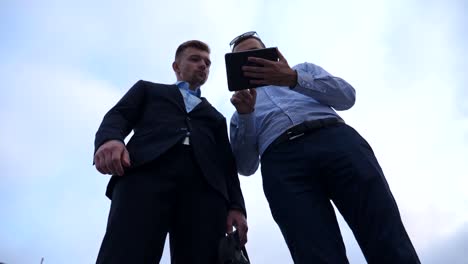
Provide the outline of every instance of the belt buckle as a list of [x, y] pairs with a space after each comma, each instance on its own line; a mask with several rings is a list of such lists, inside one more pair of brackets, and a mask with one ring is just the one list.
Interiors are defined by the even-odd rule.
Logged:
[[289, 131], [287, 132], [288, 140], [294, 140], [294, 139], [302, 136], [306, 133], [303, 132], [299, 134], [294, 135], [292, 131]]

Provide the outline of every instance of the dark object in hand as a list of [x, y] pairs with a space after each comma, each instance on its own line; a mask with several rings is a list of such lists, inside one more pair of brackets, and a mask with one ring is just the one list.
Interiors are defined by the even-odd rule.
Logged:
[[242, 68], [244, 66], [262, 66], [249, 61], [248, 62], [248, 57], [254, 57], [261, 58], [273, 61], [278, 61], [279, 58], [277, 48], [273, 46], [272, 48], [268, 48], [229, 53], [225, 54], [226, 71], [227, 75], [228, 87], [229, 91], [235, 91], [252, 88], [258, 87], [263, 85], [254, 84], [250, 84], [250, 80], [254, 80], [256, 78], [245, 77]]
[[238, 234], [237, 230], [232, 233], [228, 234], [223, 238], [221, 240], [219, 244], [219, 250], [218, 254], [219, 258], [219, 264], [250, 264], [245, 247], [241, 247], [240, 244], [239, 234]]

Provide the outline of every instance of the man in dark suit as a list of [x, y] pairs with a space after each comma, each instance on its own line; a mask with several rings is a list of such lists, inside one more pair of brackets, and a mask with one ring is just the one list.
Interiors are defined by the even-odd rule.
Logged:
[[[96, 263], [154, 263], [160, 260], [167, 233], [170, 233], [171, 263], [201, 263], [205, 264], [216, 263], [218, 245], [221, 238], [235, 226], [239, 231], [242, 245], [246, 242], [247, 225], [245, 217], [246, 213], [234, 159], [227, 135], [226, 119], [200, 95], [200, 87], [207, 80], [210, 66], [209, 48], [205, 43], [193, 40], [181, 44], [177, 49], [173, 66], [178, 82], [173, 85], [158, 84], [139, 80], [105, 116], [96, 134], [94, 162], [99, 172], [113, 175], [108, 185], [106, 195], [112, 200], [107, 228]], [[124, 138], [133, 130], [134, 134], [125, 147]]]

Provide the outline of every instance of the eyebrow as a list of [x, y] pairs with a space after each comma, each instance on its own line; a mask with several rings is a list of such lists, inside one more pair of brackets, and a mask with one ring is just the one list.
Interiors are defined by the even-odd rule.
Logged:
[[202, 56], [198, 54], [193, 54], [188, 57], [193, 58], [202, 59], [208, 61], [208, 62], [211, 66], [211, 60]]

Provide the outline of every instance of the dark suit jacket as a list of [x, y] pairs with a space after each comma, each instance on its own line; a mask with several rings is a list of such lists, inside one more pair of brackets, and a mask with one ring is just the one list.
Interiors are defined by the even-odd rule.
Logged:
[[[104, 143], [109, 140], [115, 139], [123, 141], [133, 128], [134, 133], [127, 145], [131, 160], [132, 168], [137, 167], [155, 160], [174, 145], [179, 143], [189, 134], [191, 145], [198, 163], [209, 184], [223, 195], [232, 208], [240, 209], [245, 213], [244, 200], [241, 191], [234, 158], [228, 139], [226, 121], [225, 117], [220, 113], [202, 97], [202, 102], [195, 107], [191, 112], [187, 113], [182, 95], [176, 85], [158, 84], [139, 80], [105, 116], [96, 134], [95, 143], [95, 151]], [[106, 194], [110, 199], [114, 183], [117, 179], [114, 175], [109, 182]]]

